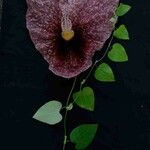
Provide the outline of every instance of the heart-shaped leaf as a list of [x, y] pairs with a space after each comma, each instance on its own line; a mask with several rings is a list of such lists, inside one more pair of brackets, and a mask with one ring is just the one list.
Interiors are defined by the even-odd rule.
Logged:
[[118, 29], [115, 30], [113, 35], [115, 35], [113, 36], [119, 39], [125, 40], [129, 40], [129, 34], [127, 28], [126, 29], [125, 25], [121, 25]]
[[61, 107], [62, 109], [62, 104], [58, 101], [51, 101], [47, 103], [38, 109], [38, 110], [33, 117], [35, 119], [44, 123], [46, 123], [50, 125], [53, 125], [59, 123], [62, 119], [62, 115], [60, 113]]
[[75, 148], [78, 150], [81, 150], [87, 148], [92, 142], [96, 134], [98, 128], [98, 124], [84, 124], [82, 125], [81, 125], [76, 128], [71, 132], [70, 137], [71, 142], [75, 144]]
[[76, 104], [80, 107], [87, 110], [92, 111], [94, 111], [94, 103], [95, 101], [93, 89], [89, 87], [85, 87], [80, 91], [78, 92], [73, 94], [73, 99], [74, 99]]
[[114, 82], [115, 80], [115, 78], [112, 70], [108, 64], [104, 63], [103, 63], [99, 65], [95, 72], [95, 78], [100, 81], [105, 82]]
[[111, 51], [108, 52], [108, 55], [109, 59], [115, 62], [123, 62], [128, 61], [128, 57], [124, 48], [121, 44], [117, 43], [115, 43], [112, 47]]
[[116, 15], [120, 17], [121, 16], [125, 15], [131, 8], [131, 6], [129, 5], [125, 5], [127, 4], [120, 3], [120, 4], [116, 11]]

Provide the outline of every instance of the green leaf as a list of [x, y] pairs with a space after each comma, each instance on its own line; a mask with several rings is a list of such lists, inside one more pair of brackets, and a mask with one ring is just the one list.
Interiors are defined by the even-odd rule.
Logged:
[[65, 108], [69, 111], [73, 109], [73, 104], [71, 103]]
[[110, 19], [110, 23], [111, 22], [115, 25], [117, 23], [118, 17], [114, 16]]
[[59, 123], [62, 119], [62, 115], [60, 113], [61, 107], [62, 109], [62, 104], [58, 101], [51, 101], [47, 103], [38, 109], [38, 110], [33, 117], [35, 119], [44, 123], [46, 123], [50, 125], [53, 125]]
[[113, 36], [119, 39], [125, 40], [129, 40], [129, 34], [127, 28], [126, 29], [125, 25], [121, 25], [118, 29], [115, 30], [113, 35], [115, 35]]
[[76, 104], [80, 107], [87, 110], [92, 111], [94, 111], [94, 107], [95, 103], [94, 105], [95, 99], [93, 89], [89, 87], [85, 87], [80, 91], [78, 92], [73, 94], [73, 99], [74, 99]]
[[116, 11], [116, 15], [120, 17], [121, 16], [125, 15], [131, 8], [131, 6], [126, 4], [120, 3], [120, 4]]
[[95, 74], [95, 78], [100, 81], [107, 82], [114, 82], [115, 80], [115, 78], [112, 70], [108, 64], [104, 63], [102, 63], [102, 65], [101, 63], [97, 69], [96, 68]]
[[81, 150], [87, 148], [92, 142], [96, 134], [98, 128], [98, 124], [84, 124], [82, 125], [81, 125], [76, 128], [71, 132], [70, 137], [71, 142], [75, 144], [75, 146], [76, 150]]
[[124, 48], [121, 44], [117, 43], [115, 43], [112, 47], [111, 51], [108, 52], [108, 55], [109, 59], [115, 62], [123, 62], [128, 61], [128, 57]]

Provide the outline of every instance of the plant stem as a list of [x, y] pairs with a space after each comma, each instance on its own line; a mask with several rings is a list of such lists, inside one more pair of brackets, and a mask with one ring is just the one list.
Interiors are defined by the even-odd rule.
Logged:
[[[95, 61], [90, 70], [88, 74], [85, 78], [85, 80], [84, 78], [80, 84], [80, 90], [78, 91], [81, 91], [83, 87], [83, 86], [87, 81], [91, 74], [93, 70], [97, 64], [98, 63], [104, 59], [110, 47], [114, 37], [113, 38], [113, 33], [110, 39], [110, 41], [104, 54], [101, 58]], [[73, 100], [72, 104], [76, 103], [75, 102], [78, 98], [77, 96], [75, 100], [74, 98], [74, 102]]]
[[[113, 33], [110, 40], [110, 41], [104, 54], [100, 59], [95, 61], [90, 70], [88, 74], [85, 78], [85, 80], [84, 78], [80, 84], [80, 91], [82, 90], [83, 86], [87, 81], [96, 65], [98, 63], [102, 60], [103, 60], [107, 53], [110, 47], [113, 40]], [[68, 111], [70, 110], [66, 109], [64, 119], [64, 137], [63, 150], [65, 150], [67, 142], [67, 124], [66, 126]], [[72, 87], [67, 100], [65, 107], [66, 108], [69, 104], [70, 99], [72, 94], [75, 87], [76, 82], [77, 78], [77, 76], [74, 80]], [[71, 103], [74, 104], [74, 102], [75, 102], [77, 98]]]
[[91, 68], [91, 69], [85, 79], [84, 84], [83, 82], [82, 87], [87, 81], [91, 74], [93, 70], [97, 64], [98, 63], [104, 59], [110, 47], [114, 37], [112, 33], [112, 35], [110, 39], [109, 43], [106, 50], [104, 54], [100, 59], [96, 60]]
[[[67, 124], [66, 123], [67, 121], [68, 109], [65, 110], [64, 123], [64, 137], [63, 150], [65, 150], [67, 142]], [[66, 103], [65, 108], [66, 106], [66, 109], [69, 104], [70, 99], [73, 91], [74, 90], [77, 79], [77, 77], [75, 77], [73, 84], [68, 97]]]

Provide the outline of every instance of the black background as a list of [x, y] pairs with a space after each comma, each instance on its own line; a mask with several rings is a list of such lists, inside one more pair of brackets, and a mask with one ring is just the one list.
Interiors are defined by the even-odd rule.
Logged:
[[[73, 81], [57, 77], [48, 70], [48, 64], [44, 61], [42, 57], [34, 47], [29, 37], [25, 24], [26, 3], [25, 0], [4, 0], [3, 9], [0, 55], [0, 150], [14, 149], [19, 150], [25, 149], [28, 150], [61, 150], [63, 135], [63, 128], [61, 123], [53, 127], [47, 125], [34, 120], [31, 118], [37, 109], [46, 102], [52, 99], [56, 99], [65, 102]], [[150, 28], [149, 20], [150, 18], [150, 0], [137, 0], [131, 1], [123, 0], [122, 2], [130, 4], [132, 6], [132, 10], [125, 16], [120, 19], [119, 24], [123, 23], [127, 25], [130, 35], [131, 40], [127, 42], [121, 42], [126, 48], [129, 58], [129, 62], [114, 64], [105, 57], [105, 62], [109, 63], [114, 70], [117, 80], [115, 83], [98, 83], [92, 76], [88, 82], [88, 84], [95, 90], [96, 102], [96, 109], [94, 113], [88, 112], [77, 108], [72, 111], [69, 118], [69, 131], [81, 123], [98, 122], [100, 125], [96, 138], [89, 149], [90, 150], [146, 150], [150, 149], [150, 113], [148, 107], [150, 96]], [[68, 149], [73, 150], [71, 144]]]

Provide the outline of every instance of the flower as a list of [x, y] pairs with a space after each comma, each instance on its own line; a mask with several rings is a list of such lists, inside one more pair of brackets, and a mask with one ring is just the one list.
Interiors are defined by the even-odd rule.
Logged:
[[116, 8], [118, 4], [119, 0], [27, 0], [28, 9], [26, 17], [27, 23], [27, 27], [29, 31], [30, 36], [36, 48], [42, 55], [49, 65], [49, 69], [55, 74], [62, 77], [66, 78], [70, 78], [74, 77], [78, 75], [82, 72], [88, 69], [92, 64], [92, 57], [94, 56], [95, 52], [100, 50], [103, 46], [106, 41], [110, 36], [114, 27], [114, 23], [111, 20], [115, 13]]

